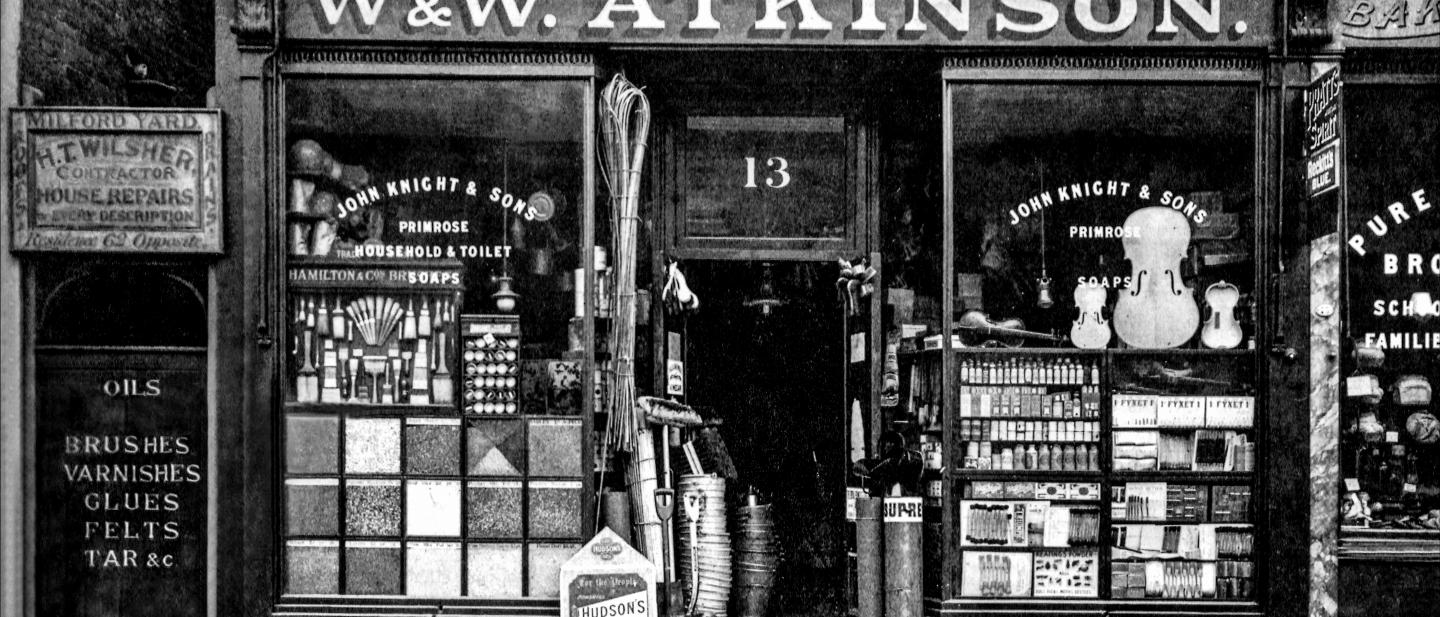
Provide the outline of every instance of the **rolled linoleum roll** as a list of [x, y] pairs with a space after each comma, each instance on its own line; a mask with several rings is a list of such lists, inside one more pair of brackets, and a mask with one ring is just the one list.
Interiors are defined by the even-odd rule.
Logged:
[[885, 598], [884, 555], [883, 547], [885, 536], [882, 525], [884, 499], [864, 497], [856, 499], [856, 569], [857, 617], [882, 617], [884, 613]]
[[885, 609], [884, 617], [921, 617], [923, 610], [923, 541], [923, 500], [919, 497], [888, 497], [884, 499]]

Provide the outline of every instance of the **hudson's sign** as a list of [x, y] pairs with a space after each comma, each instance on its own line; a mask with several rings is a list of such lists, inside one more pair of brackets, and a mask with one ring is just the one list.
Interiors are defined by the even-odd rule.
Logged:
[[219, 190], [221, 173], [219, 113], [215, 111], [112, 108], [56, 108], [17, 109], [11, 114], [12, 146], [12, 249], [16, 251], [57, 252], [215, 253], [221, 252]]
[[286, 3], [285, 36], [295, 39], [493, 41], [683, 45], [907, 45], [938, 46], [1071, 45], [1264, 46], [1270, 39], [1270, 3], [1245, 0], [295, 0]]

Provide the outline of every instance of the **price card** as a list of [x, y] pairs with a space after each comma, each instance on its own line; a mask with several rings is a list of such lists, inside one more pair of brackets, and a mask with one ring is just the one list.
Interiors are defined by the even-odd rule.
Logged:
[[1417, 488], [1416, 484], [1407, 482], [1403, 486], [1403, 492], [1407, 494], [1413, 493], [1417, 492]]
[[1357, 492], [1361, 490], [1361, 486], [1357, 478], [1345, 478], [1344, 482], [1346, 490], [1350, 492]]
[[1399, 443], [1399, 435], [1398, 431], [1387, 431], [1385, 435], [1385, 439], [1387, 443]]

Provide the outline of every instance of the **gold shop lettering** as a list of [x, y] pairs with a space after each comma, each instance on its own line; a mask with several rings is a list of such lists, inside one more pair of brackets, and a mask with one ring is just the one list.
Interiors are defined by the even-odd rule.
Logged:
[[[818, 38], [836, 32], [869, 39], [887, 35], [902, 41], [932, 30], [958, 41], [973, 31], [993, 40], [1026, 42], [1053, 32], [1068, 33], [1083, 41], [1106, 41], [1135, 30], [1133, 36], [1166, 41], [1183, 33], [1207, 41], [1226, 31], [1234, 38], [1244, 37], [1250, 26], [1243, 20], [1223, 21], [1224, 9], [1250, 10], [1242, 3], [1231, 0], [1007, 0], [857, 0], [843, 3], [826, 0], [754, 0], [745, 7], [732, 7], [730, 1], [702, 0], [654, 2], [650, 0], [610, 0], [582, 3], [557, 0], [310, 0], [291, 10], [290, 20], [326, 35], [342, 27], [366, 34], [379, 27], [409, 33], [502, 31], [511, 37], [562, 30], [559, 39], [603, 37], [616, 32], [652, 33], [680, 27], [694, 39], [697, 35], [740, 35], [749, 38], [772, 38], [792, 31]], [[583, 6], [598, 7], [586, 13]]]
[[125, 378], [123, 379], [110, 379], [103, 382], [101, 389], [108, 397], [142, 397], [159, 396], [161, 392], [161, 381], [157, 379], [144, 379]]

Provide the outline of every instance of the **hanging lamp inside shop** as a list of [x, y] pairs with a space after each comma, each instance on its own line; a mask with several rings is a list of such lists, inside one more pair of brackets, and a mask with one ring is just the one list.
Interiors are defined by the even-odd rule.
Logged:
[[[497, 289], [491, 296], [495, 303], [496, 310], [502, 313], [510, 313], [515, 311], [520, 295], [514, 292], [512, 287], [513, 279], [509, 276], [508, 267], [508, 250], [502, 256], [502, 263], [501, 276], [496, 279]], [[503, 152], [502, 163], [502, 185], [508, 195], [508, 142]], [[502, 245], [509, 245], [508, 209], [502, 209]]]
[[762, 268], [759, 286], [755, 294], [749, 299], [744, 302], [745, 306], [758, 309], [760, 317], [770, 317], [775, 310], [786, 303], [784, 299], [779, 298], [774, 289], [773, 280], [773, 264], [767, 262], [762, 264]]

